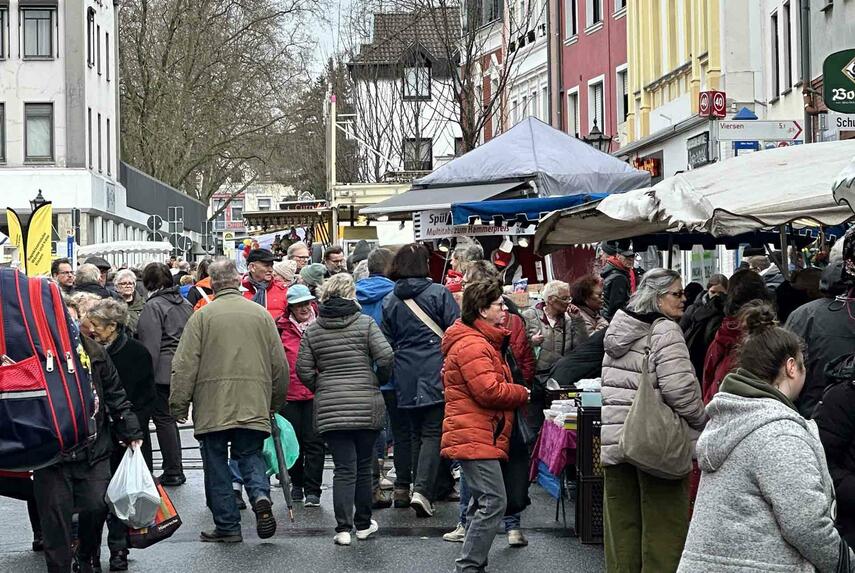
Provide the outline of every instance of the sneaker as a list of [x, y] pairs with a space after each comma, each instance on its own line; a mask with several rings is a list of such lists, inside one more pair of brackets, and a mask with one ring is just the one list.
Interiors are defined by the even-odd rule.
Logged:
[[200, 541], [203, 542], [228, 543], [239, 543], [243, 541], [241, 533], [223, 533], [216, 530], [202, 531], [200, 534]]
[[310, 495], [305, 495], [304, 507], [320, 507], [320, 497], [317, 495]]
[[128, 560], [127, 558], [128, 554], [127, 550], [119, 550], [117, 551], [111, 551], [111, 555], [109, 561], [109, 571], [128, 571]]
[[425, 518], [432, 517], [434, 513], [434, 509], [430, 501], [420, 493], [414, 492], [410, 501], [410, 505], [414, 510], [417, 516], [421, 518]]
[[257, 525], [257, 533], [260, 539], [266, 539], [271, 537], [275, 534], [277, 525], [272, 509], [272, 504], [269, 499], [262, 497], [257, 500], [253, 505], [253, 510], [256, 515]]
[[393, 502], [380, 488], [379, 488], [374, 490], [373, 494], [372, 509], [385, 509], [391, 507]]
[[396, 477], [396, 472], [394, 467], [391, 467], [386, 473], [386, 477], [391, 480], [392, 480], [393, 482]]
[[464, 540], [466, 532], [465, 526], [459, 522], [454, 530], [443, 535], [443, 540], [450, 542], [457, 542], [462, 543]]
[[303, 488], [294, 486], [291, 487], [291, 493], [292, 501], [299, 502], [304, 500], [304, 493]]
[[240, 490], [234, 490], [237, 506], [239, 510], [246, 510], [247, 506], [243, 498], [242, 494]]
[[394, 482], [390, 480], [386, 477], [381, 477], [379, 481], [380, 488], [384, 490], [392, 490], [394, 487]]
[[508, 544], [512, 547], [524, 547], [528, 545], [528, 540], [524, 535], [521, 530], [515, 529], [507, 532]]
[[342, 546], [347, 546], [351, 545], [351, 533], [344, 531], [346, 532], [341, 532], [337, 533], [334, 537], [334, 544]]
[[461, 470], [459, 466], [452, 468], [452, 475], [454, 480], [459, 480], [461, 476]]
[[369, 528], [362, 530], [357, 530], [355, 535], [358, 540], [365, 540], [369, 538], [372, 534], [377, 532], [379, 529], [378, 523], [372, 519], [370, 522]]
[[395, 487], [393, 494], [393, 506], [396, 508], [406, 508], [410, 507], [410, 491], [409, 487]]

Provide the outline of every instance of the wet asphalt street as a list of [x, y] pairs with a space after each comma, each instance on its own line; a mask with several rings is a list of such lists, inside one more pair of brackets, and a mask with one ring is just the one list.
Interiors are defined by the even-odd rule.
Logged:
[[[457, 503], [439, 503], [434, 518], [418, 519], [411, 509], [386, 509], [373, 512], [381, 530], [368, 541], [354, 541], [350, 548], [333, 545], [332, 474], [329, 457], [324, 477], [324, 490], [321, 508], [306, 508], [296, 503], [294, 524], [288, 522], [282, 490], [275, 487], [272, 491], [279, 528], [274, 538], [263, 541], [256, 536], [254, 516], [251, 511], [242, 511], [244, 543], [232, 545], [204, 544], [198, 541], [199, 531], [213, 527], [204, 499], [202, 471], [190, 432], [183, 431], [188, 482], [183, 486], [169, 490], [184, 524], [173, 537], [150, 548], [131, 552], [129, 571], [140, 573], [289, 572], [312, 573], [353, 572], [452, 572], [460, 545], [443, 541], [440, 535], [454, 528], [457, 517]], [[561, 522], [555, 522], [555, 501], [536, 484], [531, 487], [533, 503], [522, 515], [523, 529], [529, 540], [529, 547], [511, 549], [504, 534], [498, 533], [491, 552], [488, 571], [514, 573], [542, 572], [551, 573], [597, 572], [603, 569], [602, 547], [582, 545]], [[30, 551], [31, 536], [24, 502], [0, 497], [0, 573], [33, 573], [45, 570], [43, 556]], [[573, 527], [573, 505], [568, 503], [566, 509], [569, 529]], [[105, 529], [102, 562], [106, 573], [108, 555]]]

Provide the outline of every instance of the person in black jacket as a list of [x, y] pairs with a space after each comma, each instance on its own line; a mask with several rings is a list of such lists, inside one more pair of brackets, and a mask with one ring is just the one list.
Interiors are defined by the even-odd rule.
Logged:
[[837, 503], [837, 529], [850, 546], [855, 546], [855, 354], [846, 354], [832, 361], [826, 369], [826, 378], [830, 383], [817, 407], [814, 419], [817, 425], [825, 453], [829, 471], [834, 484]]
[[[117, 437], [121, 445], [138, 448], [142, 445], [142, 432], [115, 368], [105, 350], [94, 341], [82, 335], [78, 342], [83, 364], [88, 368], [99, 403], [94, 416], [96, 435], [94, 439], [64, 454], [61, 462], [33, 472], [33, 482], [40, 518], [43, 528], [45, 557], [49, 573], [67, 573], [72, 568], [72, 514], [78, 511], [78, 548], [79, 572], [84, 573], [100, 570], [100, 547], [103, 527], [108, 510], [104, 497], [110, 480], [110, 458], [113, 448], [113, 434]], [[69, 307], [72, 320], [77, 321], [77, 309], [72, 302]]]
[[617, 242], [604, 242], [599, 246], [605, 256], [605, 263], [601, 273], [603, 281], [603, 298], [604, 304], [601, 313], [606, 320], [610, 321], [617, 312], [625, 307], [632, 293], [633, 281], [629, 273], [634, 273], [634, 253], [629, 248], [620, 246]]
[[[461, 313], [450, 291], [429, 279], [429, 253], [425, 247], [416, 243], [403, 246], [392, 259], [387, 277], [396, 282], [393, 292], [384, 299], [381, 328], [395, 351], [393, 372], [397, 393], [397, 407], [409, 416], [413, 448], [413, 492], [410, 504], [420, 518], [433, 516], [433, 502], [441, 493], [444, 483], [438, 478], [441, 463], [440, 444], [444, 414], [444, 402], [442, 377], [443, 357], [440, 347], [443, 332], [455, 322]], [[410, 438], [406, 436], [395, 436], [395, 441]]]
[[173, 358], [185, 326], [193, 311], [193, 306], [179, 293], [179, 287], [173, 285], [173, 278], [167, 266], [162, 263], [150, 263], [144, 268], [143, 277], [145, 287], [151, 294], [141, 312], [137, 327], [137, 337], [152, 357], [156, 391], [153, 419], [163, 456], [163, 472], [159, 479], [163, 486], [177, 486], [186, 482], [181, 456], [181, 443], [176, 421], [170, 413], [168, 402]]
[[[127, 306], [115, 300], [101, 300], [86, 311], [81, 327], [81, 331], [105, 347], [116, 368], [123, 386], [132, 405], [132, 410], [140, 423], [143, 440], [141, 450], [149, 470], [153, 469], [152, 452], [148, 428], [152, 413], [152, 408], [155, 398], [155, 388], [151, 356], [143, 345], [129, 336], [126, 327], [129, 316]], [[128, 530], [124, 524], [111, 514], [108, 518], [108, 544], [110, 551], [110, 567], [112, 571], [122, 571], [127, 569], [128, 546], [127, 541]], [[111, 473], [115, 473], [123, 457], [123, 450], [115, 446], [110, 461]]]
[[708, 279], [706, 292], [697, 297], [694, 303], [689, 305], [680, 321], [680, 326], [683, 331], [690, 354], [690, 359], [695, 369], [698, 380], [702, 380], [705, 360], [707, 350], [715, 337], [725, 315], [724, 310], [724, 302], [728, 287], [728, 280], [724, 275], [714, 274]]

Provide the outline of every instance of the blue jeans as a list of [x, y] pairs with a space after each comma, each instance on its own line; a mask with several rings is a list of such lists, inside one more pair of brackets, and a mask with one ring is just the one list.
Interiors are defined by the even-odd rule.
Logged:
[[264, 461], [261, 454], [264, 440], [268, 435], [264, 432], [246, 429], [232, 429], [198, 436], [204, 472], [204, 482], [207, 505], [211, 512], [218, 532], [228, 534], [240, 533], [240, 515], [232, 486], [232, 478], [228, 463], [230, 450], [231, 458], [238, 466], [251, 503], [255, 503], [260, 498], [270, 499], [270, 488]]
[[[460, 483], [459, 521], [462, 525], [466, 526], [466, 516], [471, 497], [471, 493], [464, 476], [461, 471]], [[503, 525], [506, 533], [512, 530], [517, 530], [521, 528], [521, 513], [503, 517]]]

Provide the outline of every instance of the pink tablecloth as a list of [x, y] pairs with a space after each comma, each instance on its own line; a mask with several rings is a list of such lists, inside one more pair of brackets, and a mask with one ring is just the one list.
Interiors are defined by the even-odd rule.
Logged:
[[536, 479], [539, 462], [543, 462], [551, 473], [556, 476], [561, 475], [567, 465], [576, 464], [577, 431], [564, 429], [547, 420], [543, 425], [534, 448], [530, 471], [530, 479]]

